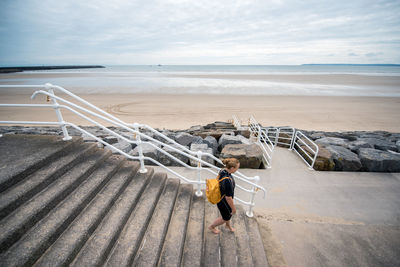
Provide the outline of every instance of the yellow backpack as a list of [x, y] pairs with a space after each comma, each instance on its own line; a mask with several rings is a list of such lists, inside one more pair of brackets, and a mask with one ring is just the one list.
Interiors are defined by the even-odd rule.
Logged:
[[206, 179], [206, 195], [209, 202], [213, 204], [216, 204], [220, 202], [224, 196], [225, 195], [221, 196], [220, 188], [220, 184], [219, 182], [226, 179], [230, 179], [230, 177], [225, 177], [220, 180], [219, 179], [219, 174], [218, 177], [213, 179]]

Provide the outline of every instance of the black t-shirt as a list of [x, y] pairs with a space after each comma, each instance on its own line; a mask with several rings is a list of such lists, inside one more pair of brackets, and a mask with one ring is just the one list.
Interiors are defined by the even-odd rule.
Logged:
[[225, 179], [221, 181], [220, 182], [220, 188], [221, 196], [225, 195], [226, 196], [234, 198], [234, 194], [235, 182], [232, 176], [227, 170], [224, 169], [220, 171], [219, 176], [219, 180], [220, 180], [225, 177], [229, 177], [231, 179]]

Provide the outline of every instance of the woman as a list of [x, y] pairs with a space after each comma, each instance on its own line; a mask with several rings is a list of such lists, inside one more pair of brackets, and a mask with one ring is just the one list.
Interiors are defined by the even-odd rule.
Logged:
[[[235, 182], [231, 174], [235, 172], [240, 168], [240, 163], [237, 159], [233, 158], [223, 159], [223, 162], [225, 168], [221, 170], [219, 174], [220, 188], [222, 199], [217, 205], [221, 215], [222, 216], [218, 218], [208, 227], [214, 234], [218, 234], [221, 232], [216, 227], [225, 223], [225, 227], [233, 232], [235, 231], [230, 224], [230, 220], [232, 215], [236, 213], [236, 208], [233, 201], [234, 195]], [[228, 177], [228, 179], [221, 180], [225, 177]]]

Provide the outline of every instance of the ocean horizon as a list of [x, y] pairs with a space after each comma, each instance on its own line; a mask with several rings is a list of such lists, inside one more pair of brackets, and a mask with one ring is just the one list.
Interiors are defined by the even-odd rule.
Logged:
[[73, 69], [26, 71], [18, 73], [0, 75], [0, 84], [42, 84], [50, 82], [80, 94], [133, 94], [137, 93], [150, 94], [184, 94], [247, 95], [301, 95], [334, 96], [381, 96], [400, 97], [400, 65], [388, 64], [306, 64], [302, 65], [105, 65], [105, 68], [93, 69]]

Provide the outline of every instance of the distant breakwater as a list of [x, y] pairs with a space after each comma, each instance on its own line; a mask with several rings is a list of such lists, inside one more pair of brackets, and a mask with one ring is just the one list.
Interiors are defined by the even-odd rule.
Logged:
[[0, 73], [11, 73], [27, 71], [42, 70], [48, 70], [67, 69], [78, 69], [97, 68], [105, 68], [104, 66], [98, 65], [62, 65], [60, 66], [28, 66], [4, 67], [0, 67]]
[[[384, 131], [372, 131], [330, 132], [300, 130], [307, 136], [315, 141], [319, 148], [318, 156], [313, 169], [320, 171], [400, 172], [400, 133], [392, 133]], [[249, 130], [237, 130], [232, 124], [224, 122], [217, 122], [202, 126], [198, 125], [185, 130], [179, 130], [175, 131], [163, 129], [158, 130], [178, 143], [194, 151], [201, 150], [221, 158], [230, 157], [234, 154], [238, 156], [238, 151], [241, 151], [241, 167], [246, 168], [264, 168], [262, 160], [262, 152], [249, 141]], [[106, 131], [94, 126], [82, 126], [82, 128], [127, 153], [137, 155], [136, 145], [124, 141], [112, 136]], [[35, 127], [13, 126], [0, 126], [0, 134], [26, 134], [49, 135], [62, 135], [62, 130], [58, 127]], [[165, 157], [152, 146], [143, 147], [144, 154], [157, 160], [165, 165], [171, 166], [177, 164]], [[107, 127], [128, 139], [132, 139], [132, 134], [121, 128], [115, 127]], [[83, 136], [80, 132], [74, 129], [69, 129], [69, 135], [74, 136], [82, 136], [86, 142], [94, 142], [91, 138]], [[160, 141], [159, 137], [148, 131], [143, 132], [151, 137]], [[186, 158], [178, 158], [182, 161], [189, 161], [186, 163], [196, 166], [196, 162], [191, 162]], [[179, 155], [172, 150], [167, 152], [179, 157]], [[281, 132], [280, 139], [285, 136]], [[301, 149], [295, 148], [301, 154]], [[308, 150], [304, 145], [303, 149]]]

